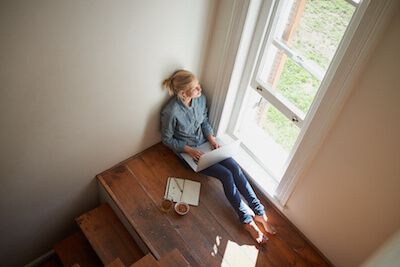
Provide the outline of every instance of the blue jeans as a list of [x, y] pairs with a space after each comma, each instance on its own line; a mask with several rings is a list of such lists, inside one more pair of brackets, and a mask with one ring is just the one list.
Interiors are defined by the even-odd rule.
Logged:
[[[261, 215], [265, 214], [264, 206], [260, 202], [256, 196], [251, 186], [242, 172], [240, 168], [232, 158], [229, 158], [199, 172], [202, 174], [214, 177], [220, 180], [222, 183], [226, 197], [238, 215], [241, 222], [244, 223], [250, 223], [253, 219], [251, 215], [246, 208], [244, 203], [239, 194], [240, 193], [246, 201], [250, 208], [254, 211], [255, 215]], [[179, 161], [187, 168], [191, 169], [184, 160], [179, 158]]]

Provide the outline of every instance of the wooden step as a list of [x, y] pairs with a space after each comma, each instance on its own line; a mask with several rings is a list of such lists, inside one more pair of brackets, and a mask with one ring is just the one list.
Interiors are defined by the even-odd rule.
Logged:
[[63, 240], [55, 245], [54, 244], [54, 248], [63, 266], [73, 266], [74, 264], [78, 264], [81, 266], [103, 266], [100, 260], [85, 237], [82, 231], [80, 231]]
[[182, 255], [177, 249], [174, 249], [164, 257], [157, 261], [152, 254], [148, 254], [138, 261], [129, 267], [164, 267], [177, 266], [181, 267], [184, 266], [190, 266], [188, 263]]
[[177, 249], [172, 250], [169, 254], [162, 258], [158, 261], [159, 265], [159, 266], [163, 267], [176, 266], [181, 266], [179, 267], [185, 266], [189, 266], [189, 264], [182, 255]]
[[158, 267], [160, 266], [157, 261], [151, 253], [147, 254], [141, 259], [129, 267]]
[[139, 248], [107, 202], [106, 203], [95, 209], [77, 218], [76, 221], [87, 239], [104, 265], [110, 264], [118, 257], [125, 266], [129, 266], [144, 256], [143, 252]]
[[104, 266], [107, 267], [125, 267], [125, 266], [119, 258], [116, 259], [110, 263]]

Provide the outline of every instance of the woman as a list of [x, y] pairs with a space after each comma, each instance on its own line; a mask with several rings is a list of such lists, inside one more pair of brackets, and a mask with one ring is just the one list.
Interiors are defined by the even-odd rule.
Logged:
[[[180, 153], [185, 152], [189, 154], [194, 160], [199, 160], [203, 152], [195, 148], [208, 140], [213, 150], [221, 147], [214, 138], [212, 129], [208, 121], [206, 102], [206, 98], [202, 94], [202, 90], [196, 77], [191, 72], [184, 70], [179, 70], [173, 74], [170, 78], [165, 79], [162, 84], [169, 91], [170, 95], [176, 95], [167, 104], [163, 109], [161, 114], [162, 132], [162, 140], [164, 144], [173, 150], [182, 164], [189, 169], [188, 164], [181, 158]], [[200, 173], [217, 178], [222, 182], [225, 194], [230, 203], [238, 215], [245, 228], [258, 243], [265, 243], [268, 239], [260, 230], [254, 221], [261, 223], [267, 232], [271, 234], [276, 234], [275, 229], [269, 223], [263, 206], [257, 198], [249, 183], [239, 167], [231, 157], [200, 172]], [[255, 213], [254, 219], [246, 208], [244, 203], [240, 197], [239, 191], [247, 202], [249, 206]]]

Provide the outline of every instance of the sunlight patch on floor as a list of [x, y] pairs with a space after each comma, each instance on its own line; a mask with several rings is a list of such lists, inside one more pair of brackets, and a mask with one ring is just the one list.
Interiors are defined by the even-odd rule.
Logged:
[[223, 239], [219, 236], [216, 236], [216, 238], [215, 243], [213, 247], [213, 252], [212, 250], [211, 255], [215, 257], [218, 253], [218, 248], [220, 245], [221, 239]]
[[[256, 266], [259, 251], [258, 250], [254, 245], [240, 245], [235, 242], [228, 240], [224, 254], [223, 259], [224, 259], [221, 265], [222, 266], [249, 266], [247, 267]], [[229, 259], [229, 262], [226, 260]]]

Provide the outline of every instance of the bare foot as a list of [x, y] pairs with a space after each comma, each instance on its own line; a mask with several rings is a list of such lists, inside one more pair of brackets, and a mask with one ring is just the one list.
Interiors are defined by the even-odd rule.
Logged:
[[268, 222], [268, 218], [265, 214], [263, 215], [256, 215], [254, 218], [254, 220], [260, 223], [264, 226], [264, 228], [268, 233], [272, 234], [276, 234], [276, 229]]
[[246, 224], [244, 224], [244, 227], [251, 235], [256, 241], [257, 243], [261, 244], [266, 243], [268, 239], [260, 230], [254, 221], [251, 222]]

